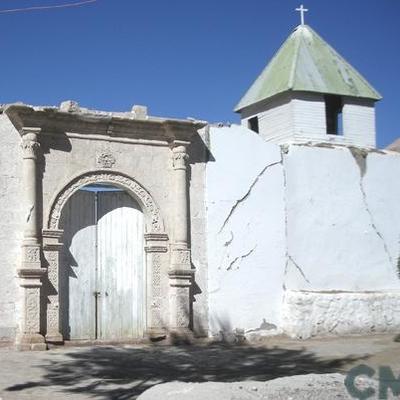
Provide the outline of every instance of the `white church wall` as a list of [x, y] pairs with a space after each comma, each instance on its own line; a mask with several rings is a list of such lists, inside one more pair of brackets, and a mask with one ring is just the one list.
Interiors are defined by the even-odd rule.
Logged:
[[351, 292], [291, 291], [286, 291], [282, 312], [282, 329], [285, 334], [295, 338], [305, 339], [316, 336], [362, 334], [385, 333], [398, 333], [400, 326], [400, 296], [398, 291]]
[[248, 129], [235, 126], [210, 129], [210, 160], [207, 165], [207, 195], [208, 275], [208, 284], [210, 331], [213, 336], [222, 331], [243, 330], [248, 334], [269, 330], [273, 331], [280, 323], [280, 313], [283, 291], [282, 287], [285, 258], [284, 177], [282, 168], [280, 147], [267, 142]]
[[1, 257], [0, 270], [1, 275], [0, 286], [0, 340], [9, 340], [14, 338], [17, 330], [17, 324], [19, 312], [19, 293], [17, 273], [17, 269], [20, 263], [20, 248], [22, 237], [22, 230], [24, 214], [21, 202], [21, 195], [22, 185], [21, 181], [22, 159], [20, 144], [20, 136], [5, 115], [0, 115], [0, 140], [2, 151], [0, 159], [0, 248]]
[[375, 112], [374, 103], [371, 101], [356, 99], [344, 98], [343, 111], [343, 128], [344, 136], [353, 143], [360, 146], [371, 147], [375, 147], [376, 143], [375, 116]]
[[374, 153], [343, 147], [330, 148], [303, 146], [290, 146], [284, 160], [286, 178], [288, 261], [285, 279], [286, 290], [283, 307], [282, 329], [291, 336], [306, 337], [314, 335], [395, 331], [400, 327], [400, 283], [398, 272], [400, 221], [400, 186], [398, 180], [400, 169], [400, 155]]
[[192, 294], [194, 299], [193, 306], [193, 327], [194, 331], [197, 336], [207, 336], [208, 332], [208, 323], [207, 272], [207, 247], [206, 224], [206, 211], [205, 206], [206, 188], [205, 190], [206, 180], [205, 173], [206, 169], [205, 164], [208, 157], [207, 141], [208, 133], [205, 128], [200, 135], [196, 136], [188, 150], [190, 167], [189, 178], [190, 220], [190, 225], [191, 258], [195, 273], [194, 282], [192, 290]]

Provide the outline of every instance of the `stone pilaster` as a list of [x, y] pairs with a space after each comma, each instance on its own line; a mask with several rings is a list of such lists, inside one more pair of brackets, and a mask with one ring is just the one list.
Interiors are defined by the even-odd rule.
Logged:
[[63, 337], [61, 333], [60, 320], [59, 280], [59, 271], [61, 252], [63, 245], [60, 241], [63, 234], [63, 230], [43, 230], [43, 246], [44, 256], [47, 262], [47, 306], [46, 319], [47, 325], [46, 338], [46, 342], [58, 344], [63, 343]]
[[190, 285], [191, 287], [194, 272], [191, 268], [191, 264], [190, 249], [188, 243], [188, 198], [187, 167], [188, 155], [186, 149], [187, 142], [174, 142], [174, 146], [172, 152], [174, 175], [174, 188], [175, 192], [174, 205], [175, 214], [173, 235], [173, 242], [171, 248], [171, 267], [169, 272], [170, 292], [170, 329], [179, 334], [185, 334], [189, 331], [191, 318], [190, 313]]
[[166, 258], [168, 238], [166, 234], [153, 234], [145, 234], [146, 245], [145, 249], [146, 253], [148, 270], [147, 289], [147, 298], [149, 299], [150, 303], [147, 309], [147, 316], [146, 327], [147, 334], [151, 339], [155, 339], [165, 337], [166, 334], [165, 329], [167, 324], [163, 317], [163, 306], [162, 301], [164, 297], [163, 294], [163, 282], [165, 278], [167, 267], [165, 269], [166, 262]]
[[21, 330], [17, 338], [17, 348], [21, 350], [45, 350], [46, 346], [44, 338], [40, 331], [40, 294], [42, 283], [42, 276], [46, 273], [46, 269], [41, 268], [41, 251], [38, 221], [37, 182], [37, 155], [40, 149], [37, 136], [41, 130], [37, 128], [28, 128], [24, 127], [21, 131], [22, 141], [21, 145], [23, 153], [23, 201], [25, 212], [25, 223], [23, 235], [22, 254], [22, 264], [18, 272], [20, 279], [20, 285], [23, 289]]

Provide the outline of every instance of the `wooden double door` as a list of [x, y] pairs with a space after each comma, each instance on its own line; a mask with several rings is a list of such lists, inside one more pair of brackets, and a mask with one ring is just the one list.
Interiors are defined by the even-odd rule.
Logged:
[[64, 245], [63, 260], [60, 272], [60, 304], [62, 333], [66, 339], [77, 340], [119, 340], [142, 337], [144, 328], [143, 323], [145, 319], [144, 289], [145, 285], [143, 214], [138, 204], [125, 191], [103, 186], [91, 186], [75, 193], [67, 203], [62, 216], [62, 229], [64, 229]]

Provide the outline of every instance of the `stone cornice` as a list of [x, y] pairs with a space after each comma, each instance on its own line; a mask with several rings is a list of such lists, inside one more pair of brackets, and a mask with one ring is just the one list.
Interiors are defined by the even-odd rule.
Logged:
[[73, 112], [62, 111], [57, 108], [35, 108], [30, 106], [19, 104], [13, 104], [7, 106], [4, 111], [18, 131], [21, 133], [24, 127], [40, 128], [43, 134], [59, 135], [69, 132], [75, 132], [84, 135], [108, 136], [109, 137], [165, 141], [167, 143], [178, 141], [190, 142], [197, 131], [206, 125], [205, 121], [191, 120], [166, 119], [151, 117], [144, 119], [135, 118], [133, 113], [114, 113], [98, 112], [87, 110], [81, 110]]

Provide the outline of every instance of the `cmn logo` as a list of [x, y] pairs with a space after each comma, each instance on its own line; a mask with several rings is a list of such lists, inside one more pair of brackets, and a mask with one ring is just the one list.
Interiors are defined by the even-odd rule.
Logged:
[[[357, 377], [362, 376], [367, 376], [371, 378], [374, 376], [376, 371], [372, 368], [366, 365], [360, 365], [351, 369], [346, 376], [344, 383], [349, 394], [354, 398], [361, 400], [371, 399], [376, 394], [376, 390], [372, 387], [360, 388], [357, 387], [356, 382]], [[391, 368], [387, 366], [380, 366], [378, 372], [378, 379], [379, 383], [378, 394], [378, 399], [388, 399], [388, 390], [390, 389], [394, 396], [400, 396], [400, 376], [396, 379], [394, 374]]]

